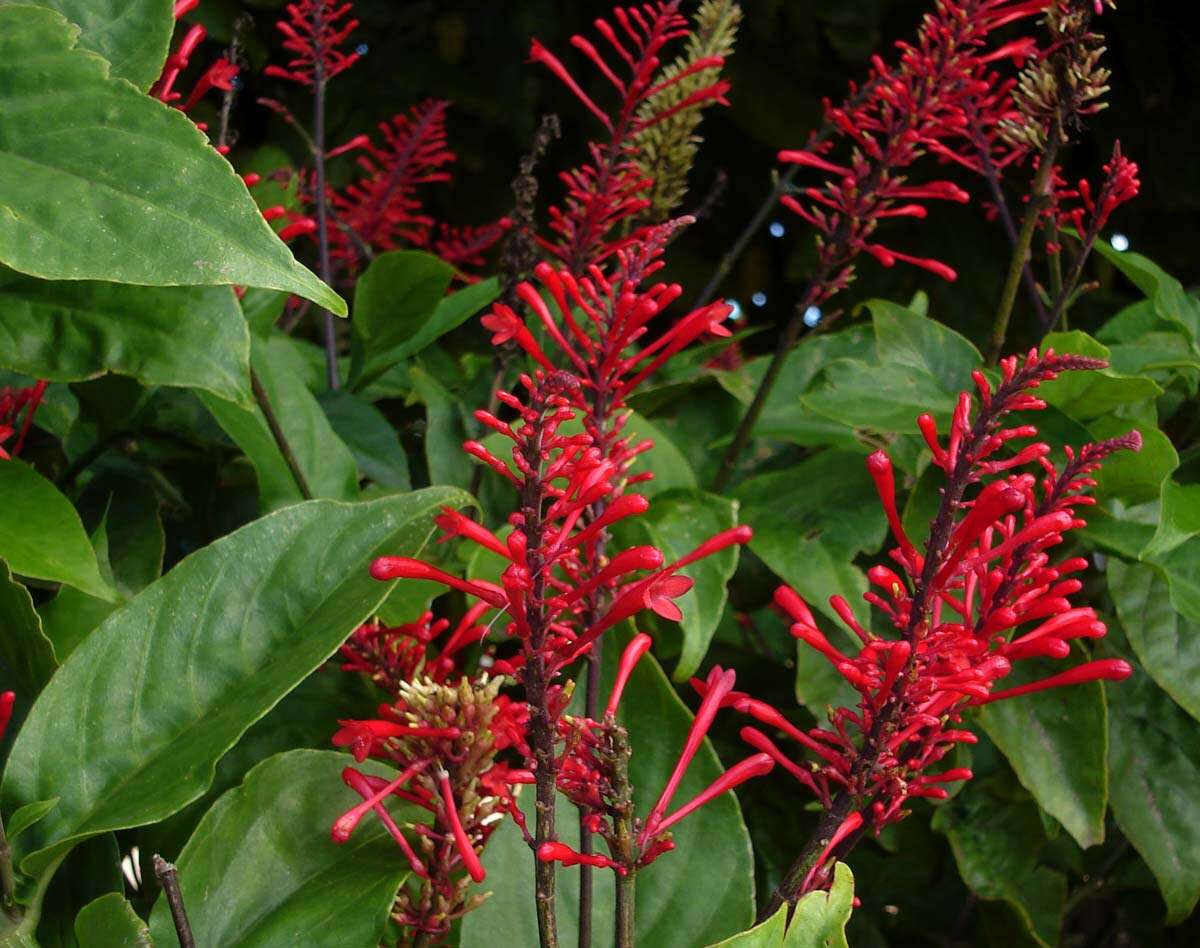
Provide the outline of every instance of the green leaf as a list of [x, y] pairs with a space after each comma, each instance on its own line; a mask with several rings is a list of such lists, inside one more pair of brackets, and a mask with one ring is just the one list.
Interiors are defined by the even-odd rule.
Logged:
[[945, 393], [953, 398], [958, 392], [972, 387], [971, 373], [982, 365], [982, 356], [969, 340], [942, 324], [889, 301], [877, 299], [864, 304], [871, 313], [875, 331], [879, 363], [904, 366], [931, 376]]
[[5, 832], [9, 842], [16, 839], [27, 829], [37, 823], [56, 807], [58, 803], [58, 798], [52, 798], [48, 800], [39, 801], [25, 805], [12, 814], [5, 822]]
[[0, 364], [35, 377], [57, 381], [82, 381], [111, 371], [132, 377], [147, 385], [168, 385], [203, 389], [219, 397], [249, 405], [251, 398], [249, 383], [249, 333], [232, 291], [224, 287], [150, 287], [86, 281], [44, 281], [0, 269]]
[[[380, 944], [397, 889], [408, 872], [408, 864], [379, 819], [366, 819], [345, 845], [335, 845], [330, 838], [330, 826], [346, 810], [362, 800], [341, 781], [341, 770], [354, 760], [347, 755], [329, 751], [297, 750], [274, 756], [250, 770], [241, 786], [223, 795], [202, 819], [177, 861], [181, 890], [198, 946], [274, 946], [293, 945], [372, 948]], [[166, 900], [160, 896], [150, 917], [151, 931], [159, 944], [174, 945], [174, 930]], [[354, 766], [371, 775], [390, 778], [395, 772], [373, 761]], [[392, 810], [398, 822], [419, 821], [421, 811], [412, 805]]]
[[0, 506], [0, 557], [7, 561], [13, 573], [41, 580], [66, 583], [96, 597], [111, 600], [114, 594], [99, 572], [95, 555], [74, 507], [53, 485], [30, 466], [18, 460], [0, 461], [0, 496], [5, 500]]
[[1156, 312], [1160, 317], [1178, 325], [1186, 330], [1193, 342], [1200, 338], [1200, 303], [1186, 293], [1180, 282], [1143, 255], [1132, 252], [1119, 252], [1114, 250], [1109, 243], [1101, 239], [1095, 242], [1094, 249], [1139, 288], [1152, 303]]
[[993, 784], [975, 783], [936, 810], [932, 826], [947, 835], [963, 880], [976, 895], [983, 899], [1008, 903], [1016, 912], [1031, 935], [1046, 948], [1058, 945], [1066, 894], [1066, 880], [1062, 874], [1038, 863], [1037, 853], [1045, 838], [1037, 807], [1029, 800], [1017, 800]]
[[797, 904], [792, 920], [787, 929], [784, 948], [849, 948], [846, 937], [845, 927], [852, 913], [854, 893], [854, 877], [849, 867], [844, 863], [838, 862], [835, 867], [834, 881], [829, 891], [814, 891], [803, 896]]
[[183, 113], [146, 96], [122, 79], [110, 77], [108, 62], [76, 45], [79, 30], [54, 11], [34, 6], [0, 6], [0, 221], [0, 262], [43, 279], [98, 280], [159, 286], [241, 284], [291, 291], [343, 315], [347, 309], [342, 299], [296, 261], [259, 213], [242, 181]]
[[1143, 552], [1142, 557], [1147, 559], [1164, 556], [1200, 533], [1200, 484], [1179, 485], [1170, 479], [1162, 483], [1161, 503], [1161, 517], [1156, 533]]
[[1167, 925], [1177, 924], [1191, 914], [1200, 899], [1200, 803], [1195, 792], [1200, 783], [1200, 727], [1144, 675], [1137, 674], [1129, 680], [1112, 685], [1110, 708], [1111, 738], [1109, 756], [1112, 807], [1117, 824], [1154, 873], [1167, 906]]
[[406, 250], [384, 253], [375, 258], [360, 278], [355, 288], [351, 377], [353, 389], [360, 389], [400, 362], [415, 354], [445, 333], [455, 328], [496, 297], [498, 285], [494, 279], [475, 284], [446, 298], [446, 292], [453, 278], [454, 267], [423, 251]]
[[[748, 838], [735, 797], [728, 793], [695, 812], [672, 829], [677, 848], [638, 876], [636, 913], [637, 944], [666, 948], [691, 948], [724, 938], [749, 926], [753, 916], [753, 866]], [[648, 655], [638, 665], [621, 702], [618, 720], [627, 728], [634, 751], [630, 767], [637, 813], [644, 815], [654, 803], [677, 759], [692, 719], [656, 662]], [[494, 895], [463, 920], [460, 948], [491, 948], [496, 945], [536, 945], [538, 941], [533, 906], [531, 854], [512, 821], [505, 821], [490, 840], [483, 859], [488, 875], [486, 886]], [[577, 870], [565, 869], [558, 872], [557, 905], [561, 945], [575, 944], [578, 907]], [[722, 771], [707, 739], [687, 772], [674, 800], [684, 802], [710, 784]], [[558, 809], [559, 835], [568, 845], [577, 846], [578, 812], [565, 801]], [[625, 638], [619, 636], [605, 643], [602, 695], [607, 694]], [[595, 905], [611, 906], [614, 889], [609, 871], [595, 872]], [[612, 944], [611, 913], [595, 912], [592, 944]], [[531, 808], [530, 794], [522, 802]]]
[[117, 588], [117, 601], [110, 602], [90, 596], [71, 587], [62, 587], [54, 598], [40, 606], [39, 610], [45, 634], [52, 644], [59, 663], [65, 661], [72, 651], [120, 605], [126, 602], [161, 575], [165, 541], [156, 497], [142, 492], [124, 491], [114, 496], [91, 540], [102, 575]]
[[1099, 471], [1094, 475], [1097, 481], [1096, 496], [1102, 499], [1116, 497], [1128, 503], [1135, 504], [1157, 499], [1163, 489], [1164, 479], [1179, 466], [1179, 457], [1169, 438], [1153, 424], [1133, 424], [1128, 420], [1114, 416], [1106, 416], [1095, 421], [1088, 427], [1095, 440], [1102, 440], [1123, 435], [1136, 428], [1142, 436], [1143, 442], [1140, 452], [1120, 451], [1107, 458]]
[[335, 433], [350, 450], [356, 461], [361, 475], [384, 487], [410, 491], [411, 483], [407, 458], [394, 429], [379, 409], [344, 389], [322, 391], [317, 397]]
[[685, 456], [667, 434], [654, 423], [636, 412], [631, 411], [622, 432], [629, 437], [631, 446], [648, 439], [653, 442], [653, 447], [638, 457], [632, 472], [654, 471], [654, 479], [638, 484], [638, 492], [649, 498], [675, 488], [697, 488], [697, 480], [692, 467]]
[[1167, 581], [1159, 570], [1150, 565], [1130, 564], [1114, 559], [1109, 561], [1107, 570], [1109, 590], [1130, 644], [1145, 671], [1192, 717], [1200, 721], [1200, 623], [1179, 613], [1172, 602]]
[[[737, 502], [693, 489], [678, 489], [656, 495], [647, 513], [631, 521], [629, 529], [618, 532], [621, 547], [648, 543], [660, 549], [668, 563], [683, 557], [712, 536], [737, 524]], [[676, 602], [684, 616], [679, 624], [683, 638], [681, 653], [672, 677], [677, 682], [685, 681], [699, 668], [723, 613], [727, 597], [727, 585], [736, 567], [739, 547], [733, 546], [684, 568], [680, 572], [695, 581], [694, 587]]]
[[120, 850], [114, 833], [105, 833], [89, 839], [71, 851], [55, 872], [42, 901], [36, 934], [38, 942], [43, 948], [77, 948], [74, 921], [79, 912], [94, 900], [110, 893], [123, 893], [124, 887]]
[[[288, 366], [290, 351], [286, 340], [275, 337], [265, 340], [255, 336], [251, 345], [251, 360], [274, 413], [315, 498], [354, 499], [358, 492], [358, 469], [352, 453], [335, 433], [316, 398]], [[265, 511], [302, 500], [302, 495], [259, 407], [245, 409], [200, 392], [201, 399], [220, 425], [249, 458], [257, 474], [261, 506]]]
[[[1043, 383], [1037, 390], [1038, 396], [1075, 419], [1084, 421], [1101, 417], [1122, 406], [1145, 401], [1162, 393], [1161, 387], [1151, 379], [1143, 376], [1126, 376], [1109, 368], [1096, 371], [1065, 373], [1055, 380]], [[1064, 333], [1051, 333], [1044, 338], [1043, 347], [1052, 347], [1057, 352], [1083, 355], [1107, 360], [1110, 354], [1107, 348], [1080, 330]]]
[[[1052, 689], [985, 705], [980, 709], [978, 721], [1008, 760], [1020, 780], [1045, 811], [1057, 819], [1083, 849], [1103, 842], [1108, 793], [1106, 760], [1108, 740], [1104, 692], [1098, 681], [1079, 685]], [[1002, 689], [1045, 678], [1063, 671], [1065, 663], [1046, 660], [1027, 660], [1016, 664], [1012, 673], [1003, 680]]]
[[57, 11], [82, 29], [78, 41], [80, 47], [99, 54], [110, 63], [112, 75], [126, 79], [145, 92], [159, 76], [165, 63], [175, 23], [170, 0], [22, 0]]
[[430, 482], [467, 487], [471, 482], [476, 463], [463, 450], [462, 445], [468, 437], [464, 409], [460, 400], [430, 373], [415, 364], [409, 371], [415, 396], [426, 407], [426, 422], [424, 436], [424, 451]]
[[27, 707], [51, 677], [57, 665], [55, 653], [50, 641], [42, 631], [42, 625], [28, 590], [13, 578], [7, 563], [0, 561], [0, 690], [14, 690]]
[[[147, 925], [136, 913], [121, 893], [109, 893], [90, 903], [77, 915], [75, 922], [75, 934], [81, 948], [153, 948], [154, 943]], [[164, 946], [172, 944], [164, 938], [161, 942]]]
[[745, 931], [714, 944], [709, 948], [783, 948], [788, 914], [790, 910], [789, 906], [784, 906], [767, 920]]
[[79, 840], [104, 831], [137, 826], [163, 819], [203, 793], [213, 778], [215, 764], [239, 737], [339, 645], [349, 631], [376, 609], [390, 588], [369, 578], [367, 567], [377, 554], [415, 554], [429, 536], [432, 515], [443, 505], [469, 502], [462, 492], [436, 488], [359, 505], [317, 501], [294, 506], [256, 521], [193, 554], [111, 617], [76, 650], [43, 692], [17, 738], [0, 789], [0, 799], [8, 809], [59, 794], [60, 806], [26, 836], [20, 849], [22, 871], [36, 877]]
[[755, 530], [749, 547], [784, 581], [795, 588], [810, 604], [836, 621], [837, 617], [826, 600], [832, 593], [842, 594], [862, 618], [868, 614], [861, 597], [866, 588], [866, 579], [852, 561], [856, 554], [877, 549], [885, 536], [886, 522], [861, 454], [829, 449], [793, 467], [752, 478], [735, 488], [742, 505], [741, 519]]

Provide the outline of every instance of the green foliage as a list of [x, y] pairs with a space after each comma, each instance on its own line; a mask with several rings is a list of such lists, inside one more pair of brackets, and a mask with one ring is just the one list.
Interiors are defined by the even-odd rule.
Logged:
[[154, 943], [147, 926], [136, 913], [128, 901], [119, 893], [109, 893], [88, 904], [77, 916], [75, 922], [75, 934], [81, 948], [153, 948]]
[[[261, 946], [291, 945], [338, 946], [379, 944], [396, 891], [408, 872], [407, 864], [396, 858], [396, 846], [379, 820], [368, 821], [345, 843], [335, 847], [328, 838], [334, 820], [360, 799], [338, 777], [349, 758], [330, 751], [296, 750], [269, 758], [248, 773], [243, 784], [222, 796], [203, 817], [177, 861], [182, 893], [197, 944]], [[165, 897], [159, 896], [150, 919], [150, 929], [157, 944], [172, 945], [175, 932]], [[420, 811], [409, 805], [395, 812], [398, 820], [420, 821]], [[361, 768], [371, 776], [387, 777], [388, 767], [371, 762]]]
[[295, 260], [260, 215], [242, 183], [187, 118], [110, 75], [107, 61], [76, 46], [79, 31], [58, 13], [40, 6], [0, 6], [0, 204], [8, 209], [0, 219], [0, 262], [24, 273], [46, 279], [103, 280], [161, 286], [247, 284], [295, 292], [342, 314], [346, 310], [340, 298]]

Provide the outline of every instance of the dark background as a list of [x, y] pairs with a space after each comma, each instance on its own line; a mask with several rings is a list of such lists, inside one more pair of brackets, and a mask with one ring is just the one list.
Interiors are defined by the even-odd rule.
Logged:
[[[524, 0], [517, 2], [356, 0], [355, 15], [362, 21], [353, 39], [368, 46], [364, 60], [330, 84], [330, 143], [336, 143], [429, 96], [451, 99], [450, 144], [459, 156], [453, 184], [433, 186], [429, 197], [436, 216], [452, 223], [478, 222], [500, 215], [511, 207], [510, 181], [542, 112], [557, 112], [564, 134], [542, 164], [543, 200], [562, 198], [553, 173], [580, 160], [586, 138], [602, 130], [545, 69], [524, 62], [533, 35], [557, 53], [603, 105], [612, 90], [593, 81], [595, 72], [567, 42], [612, 7], [609, 3]], [[709, 193], [720, 171], [728, 183], [712, 214], [677, 242], [671, 256], [672, 275], [694, 293], [768, 191], [777, 149], [800, 146], [819, 119], [821, 97], [843, 97], [848, 81], [866, 75], [868, 56], [877, 49], [890, 59], [893, 40], [912, 37], [931, 0], [748, 0], [735, 54], [727, 65], [732, 107], [709, 109], [701, 129], [706, 140], [691, 178], [690, 209]], [[1107, 11], [1097, 23], [1108, 39], [1107, 65], [1113, 72], [1107, 110], [1093, 117], [1065, 161], [1069, 178], [1097, 176], [1116, 139], [1141, 168], [1142, 194], [1114, 216], [1109, 229], [1127, 234], [1133, 249], [1146, 254], [1190, 285], [1199, 278], [1195, 249], [1200, 241], [1200, 146], [1197, 137], [1200, 25], [1186, 0], [1123, 0], [1117, 12]], [[944, 259], [961, 273], [954, 286], [906, 266], [884, 270], [867, 259], [846, 302], [878, 295], [904, 300], [920, 287], [932, 296], [931, 314], [979, 340], [986, 330], [1009, 254], [1000, 227], [985, 220], [979, 205], [935, 205], [925, 222], [892, 222], [884, 240], [905, 251]], [[197, 13], [219, 43], [239, 14], [253, 16], [246, 47], [251, 63], [234, 118], [242, 154], [266, 142], [292, 148], [298, 162], [304, 154], [291, 131], [253, 102], [261, 94], [287, 99], [302, 113], [306, 99], [292, 86], [254, 74], [267, 60], [282, 61], [274, 24], [280, 5], [207, 0]], [[769, 324], [786, 314], [806, 271], [813, 240], [800, 221], [782, 209], [771, 217], [787, 227], [778, 240], [762, 231], [721, 289], [741, 302], [752, 324]], [[1099, 263], [1092, 272], [1106, 284], [1084, 304], [1083, 325], [1111, 314], [1122, 300], [1120, 283]], [[1007, 183], [1011, 199], [1020, 193], [1027, 173], [1017, 168]], [[345, 157], [330, 170], [334, 179], [354, 173], [353, 160]], [[973, 195], [984, 198], [981, 180], [960, 178]], [[1014, 344], [1030, 322], [1017, 312]], [[772, 334], [762, 333], [750, 346], [770, 347]], [[767, 295], [764, 307], [749, 305], [756, 290]], [[926, 178], [943, 171], [926, 165]]]

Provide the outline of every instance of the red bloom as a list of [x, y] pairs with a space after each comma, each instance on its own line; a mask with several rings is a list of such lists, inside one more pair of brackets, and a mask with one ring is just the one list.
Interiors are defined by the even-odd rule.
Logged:
[[[829, 728], [798, 729], [773, 708], [749, 697], [727, 696], [732, 706], [791, 738], [816, 760], [797, 765], [758, 729], [744, 728], [742, 738], [788, 770], [831, 810], [838, 800], [869, 800], [870, 806], [848, 833], [856, 832], [865, 816], [877, 830], [904, 817], [909, 797], [945, 798], [943, 783], [971, 778], [967, 769], [928, 773], [958, 742], [974, 743], [975, 735], [957, 726], [966, 707], [1102, 678], [1118, 681], [1132, 672], [1121, 660], [1098, 659], [1044, 680], [1003, 691], [994, 688], [1016, 662], [1033, 657], [1066, 658], [1071, 639], [1098, 639], [1107, 631], [1092, 609], [1072, 607], [1068, 597], [1082, 586], [1069, 575], [1087, 566], [1084, 560], [1068, 559], [1052, 565], [1049, 551], [1080, 524], [1074, 508], [1091, 503], [1092, 474], [1113, 451], [1140, 448], [1138, 433], [1068, 451], [1060, 469], [1047, 460], [1048, 448], [1035, 442], [1003, 458], [998, 452], [1010, 441], [1037, 435], [1033, 426], [1000, 427], [1006, 414], [1046, 407], [1030, 391], [1061, 372], [1102, 368], [1100, 360], [1031, 351], [1022, 363], [1014, 357], [1001, 361], [1001, 382], [995, 387], [977, 372], [978, 404], [966, 393], [961, 396], [945, 443], [938, 438], [932, 419], [923, 415], [919, 425], [947, 481], [927, 545], [919, 552], [904, 533], [896, 509], [890, 459], [880, 450], [867, 460], [897, 545], [890, 553], [902, 573], [880, 565], [867, 572], [874, 589], [863, 597], [887, 616], [900, 637], [879, 637], [859, 624], [845, 601], [832, 596], [829, 603], [863, 645], [855, 655], [836, 650], [817, 626], [812, 613], [794, 591], [783, 587], [775, 600], [793, 619], [792, 633], [822, 655], [861, 696], [857, 707], [833, 710]], [[1018, 470], [1032, 463], [1042, 470], [1042, 478]], [[707, 699], [717, 691], [711, 680], [703, 690]], [[816, 884], [815, 868], [806, 884]]]
[[[20, 453], [48, 383], [43, 380], [31, 386], [15, 389], [7, 386], [0, 388], [0, 460], [8, 460]], [[17, 439], [6, 449], [6, 443], [15, 435]]]
[[352, 66], [360, 57], [358, 52], [345, 52], [340, 48], [359, 24], [355, 19], [345, 19], [352, 9], [352, 3], [335, 4], [335, 0], [298, 0], [286, 6], [288, 17], [277, 21], [276, 28], [284, 35], [283, 48], [293, 55], [285, 67], [269, 65], [264, 69], [264, 74], [310, 86], [327, 81]]

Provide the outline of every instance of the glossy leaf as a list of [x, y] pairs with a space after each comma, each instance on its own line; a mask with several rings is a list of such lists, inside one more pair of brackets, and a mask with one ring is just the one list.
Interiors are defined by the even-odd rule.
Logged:
[[1161, 497], [1162, 506], [1159, 525], [1154, 536], [1141, 555], [1145, 558], [1160, 557], [1173, 551], [1200, 533], [1200, 484], [1181, 485], [1169, 480], [1163, 483]]
[[493, 300], [499, 291], [496, 279], [479, 282], [446, 296], [455, 268], [428, 253], [406, 250], [384, 253], [375, 258], [356, 284], [353, 328], [355, 333], [351, 375], [353, 388], [360, 389], [397, 364], [417, 353], [444, 334], [456, 328]]
[[[630, 521], [629, 529], [618, 533], [618, 548], [647, 543], [661, 550], [667, 563], [683, 557], [709, 538], [737, 524], [737, 502], [697, 490], [677, 490], [657, 494], [646, 514]], [[735, 546], [692, 564], [680, 572], [694, 580], [693, 589], [675, 601], [684, 615], [679, 627], [682, 633], [681, 651], [672, 677], [678, 682], [685, 681], [700, 667], [725, 607], [727, 596], [726, 586], [736, 567], [739, 549]]]
[[1032, 802], [1012, 799], [1007, 789], [982, 783], [974, 784], [936, 810], [932, 826], [947, 835], [964, 883], [981, 899], [1007, 902], [1018, 914], [1028, 931], [1039, 944], [1048, 948], [1058, 945], [1066, 894], [1066, 880], [1059, 872], [1039, 864], [1037, 854], [1045, 839], [1037, 808]]
[[[987, 704], [980, 709], [978, 721], [1006, 757], [1022, 783], [1046, 812], [1057, 819], [1083, 849], [1103, 841], [1108, 792], [1106, 760], [1108, 737], [1104, 692], [1098, 681], [1053, 689]], [[1062, 661], [1032, 660], [1019, 662], [999, 687], [1010, 688], [1059, 673], [1079, 659]]]
[[163, 69], [175, 23], [170, 0], [31, 0], [37, 5], [56, 10], [82, 29], [78, 41], [80, 47], [97, 53], [110, 63], [112, 75], [126, 79], [145, 92], [158, 77]]
[[74, 507], [54, 486], [32, 467], [19, 460], [0, 461], [0, 496], [5, 500], [0, 506], [0, 558], [7, 561], [13, 573], [37, 579], [69, 584], [93, 596], [111, 600], [115, 594], [100, 574], [95, 555]]
[[442, 505], [467, 503], [463, 493], [437, 488], [365, 504], [305, 503], [262, 518], [190, 556], [109, 619], [79, 647], [42, 694], [15, 743], [0, 792], [6, 810], [57, 794], [60, 806], [21, 840], [20, 863], [23, 872], [37, 877], [76, 842], [97, 833], [161, 820], [202, 794], [211, 781], [216, 762], [250, 726], [309, 673], [383, 600], [390, 588], [369, 578], [367, 567], [376, 554], [414, 554], [429, 534], [432, 516]]
[[1167, 581], [1154, 566], [1128, 563], [1113, 559], [1108, 563], [1108, 581], [1109, 589], [1129, 642], [1146, 672], [1192, 717], [1200, 721], [1200, 623], [1179, 613], [1171, 599]]
[[[380, 821], [369, 814], [346, 844], [334, 845], [329, 832], [335, 819], [361, 799], [341, 781], [341, 770], [354, 761], [347, 755], [329, 751], [295, 750], [270, 758], [250, 771], [241, 785], [222, 796], [201, 821], [177, 860], [182, 894], [198, 945], [280, 946], [285, 945], [374, 948], [380, 943], [397, 888], [408, 872], [408, 864]], [[157, 944], [173, 945], [174, 930], [166, 900], [160, 896], [151, 915], [151, 930]], [[395, 775], [385, 765], [369, 762], [354, 766], [380, 777]], [[417, 820], [421, 811], [409, 806], [392, 810], [398, 822]]]
[[379, 409], [345, 389], [320, 392], [317, 398], [334, 432], [353, 454], [361, 475], [384, 487], [405, 490], [412, 489], [407, 458], [394, 429]]
[[814, 607], [836, 621], [836, 613], [828, 606], [828, 597], [835, 593], [843, 595], [861, 617], [868, 613], [861, 597], [866, 588], [866, 579], [852, 560], [857, 553], [876, 550], [884, 538], [886, 522], [862, 455], [829, 449], [787, 470], [760, 475], [736, 487], [736, 495], [742, 503], [741, 520], [755, 530], [749, 547], [785, 582], [794, 587]]
[[1185, 292], [1180, 282], [1146, 257], [1135, 252], [1118, 252], [1106, 241], [1102, 239], [1095, 242], [1094, 249], [1135, 284], [1150, 300], [1159, 316], [1184, 328], [1195, 343], [1200, 338], [1200, 303]]
[[[148, 926], [136, 913], [121, 893], [110, 893], [88, 904], [77, 916], [75, 922], [75, 932], [80, 948], [153, 948], [154, 943]], [[160, 943], [167, 946], [172, 943], [164, 939]]]
[[[350, 449], [337, 437], [318, 401], [295, 373], [289, 370], [287, 342], [279, 339], [264, 340], [256, 337], [251, 346], [252, 364], [261, 381], [275, 415], [315, 497], [348, 500], [357, 496], [358, 469]], [[269, 510], [303, 499], [300, 490], [258, 406], [246, 409], [201, 393], [201, 398], [220, 425], [249, 458], [257, 475], [262, 509]]]
[[1187, 715], [1142, 673], [1129, 680], [1109, 685], [1111, 740], [1109, 752], [1112, 806], [1118, 825], [1154, 873], [1167, 906], [1167, 924], [1176, 924], [1188, 916], [1200, 900], [1200, 803], [1195, 792], [1200, 783], [1200, 725]]
[[184, 114], [146, 96], [124, 80], [110, 76], [107, 61], [77, 46], [78, 29], [54, 11], [39, 6], [0, 6], [0, 202], [8, 211], [0, 220], [0, 261], [26, 274], [46, 279], [95, 280], [162, 286], [245, 284], [294, 292], [344, 315], [344, 302], [296, 260], [259, 214], [242, 181]]
[[971, 372], [980, 367], [983, 360], [979, 352], [969, 340], [940, 322], [918, 314], [895, 303], [884, 300], [870, 300], [865, 305], [871, 314], [876, 337], [877, 353], [880, 362], [904, 366], [926, 374], [935, 379], [943, 391], [953, 396], [960, 391], [972, 388]]
[[249, 404], [249, 333], [232, 291], [224, 287], [149, 287], [87, 281], [47, 281], [0, 269], [0, 364], [35, 377], [57, 381], [80, 381], [111, 372], [131, 376], [146, 385], [167, 385], [196, 388], [228, 400]]
[[[700, 809], [672, 829], [677, 847], [638, 875], [636, 909], [637, 943], [662, 948], [690, 948], [724, 938], [749, 926], [753, 915], [753, 870], [748, 837], [735, 799], [729, 793]], [[627, 728], [634, 751], [630, 766], [637, 812], [644, 815], [654, 803], [679, 755], [691, 718], [655, 661], [647, 655], [638, 666], [622, 699], [618, 720]], [[532, 896], [532, 855], [514, 825], [509, 820], [494, 834], [483, 856], [488, 877], [482, 889], [494, 894], [462, 922], [461, 948], [491, 948], [496, 945], [536, 945], [538, 941]], [[557, 904], [560, 942], [564, 945], [576, 943], [578, 870], [564, 869], [559, 871]], [[722, 770], [707, 740], [686, 774], [675, 799], [682, 803], [707, 786]], [[559, 836], [571, 846], [578, 845], [578, 819], [575, 809], [564, 802], [558, 809]], [[617, 637], [605, 642], [602, 695], [606, 695], [624, 639]], [[596, 911], [592, 943], [600, 945], [612, 943], [611, 913]], [[595, 872], [595, 905], [612, 905], [613, 889], [610, 872]], [[520, 800], [528, 811], [533, 804], [529, 793]], [[696, 871], [700, 861], [714, 871]]]

